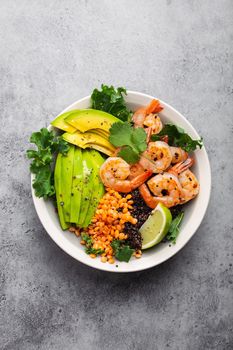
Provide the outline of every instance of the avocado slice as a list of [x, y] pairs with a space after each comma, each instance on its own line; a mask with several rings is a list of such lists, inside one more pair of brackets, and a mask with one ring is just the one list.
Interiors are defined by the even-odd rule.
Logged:
[[[91, 200], [89, 204], [88, 210], [82, 227], [86, 228], [89, 224], [90, 225], [92, 218], [94, 215], [100, 199], [103, 197], [104, 192], [104, 188], [103, 184], [99, 183], [99, 180], [98, 175], [96, 175], [96, 179], [94, 180], [94, 184], [95, 188], [93, 192]], [[97, 178], [98, 180], [96, 180]]]
[[99, 175], [99, 169], [105, 160], [97, 151], [91, 151], [93, 167], [94, 167], [95, 171], [93, 182], [93, 191], [91, 199], [89, 205], [87, 214], [85, 220], [83, 224], [83, 227], [87, 227], [91, 222], [92, 217], [93, 217], [100, 199], [101, 199], [104, 193], [104, 186], [101, 181]]
[[88, 143], [96, 143], [101, 145], [114, 151], [115, 149], [115, 147], [105, 138], [97, 134], [91, 130], [88, 131], [83, 133], [77, 130], [75, 132], [71, 134], [69, 133], [68, 132], [63, 134], [62, 136], [66, 141], [71, 143], [77, 145], [82, 148]]
[[101, 136], [91, 132], [91, 130], [84, 133], [81, 132], [77, 130], [76, 132], [72, 134], [68, 133], [65, 133], [62, 135], [63, 139], [70, 143], [74, 144], [82, 148], [87, 148], [89, 143], [90, 144], [94, 145], [96, 144], [101, 146], [101, 147], [106, 149], [110, 151], [112, 154], [115, 150], [114, 146], [107, 140]]
[[78, 147], [75, 147], [74, 155], [73, 170], [72, 190], [71, 191], [71, 203], [70, 218], [70, 222], [74, 223], [78, 223], [81, 203], [82, 191], [83, 181], [82, 160], [82, 149]]
[[86, 109], [84, 110], [77, 110], [71, 115], [65, 118], [65, 121], [77, 129], [83, 132], [85, 132], [91, 129], [97, 129], [97, 128], [108, 132], [112, 124], [116, 122], [120, 122], [122, 121], [108, 113], [102, 111], [91, 109]]
[[90, 129], [91, 132], [100, 136], [101, 136], [107, 140], [109, 140], [110, 133], [109, 132], [109, 131], [102, 130], [98, 128], [96, 129]]
[[56, 160], [54, 175], [54, 180], [56, 196], [58, 213], [60, 224], [63, 230], [66, 230], [69, 226], [69, 225], [65, 220], [63, 213], [63, 203], [64, 205], [63, 197], [61, 177], [61, 163], [62, 155], [63, 154], [59, 153]]
[[88, 144], [87, 143], [86, 148], [94, 149], [104, 154], [109, 156], [113, 156], [113, 152], [106, 148], [105, 148], [102, 146], [95, 144], [90, 144], [92, 143]]
[[66, 122], [64, 119], [69, 116], [73, 114], [74, 111], [70, 111], [66, 112], [61, 115], [60, 115], [51, 122], [51, 125], [57, 128], [66, 132], [72, 133], [76, 131], [77, 129]]
[[66, 222], [70, 222], [71, 199], [72, 182], [73, 174], [73, 170], [74, 154], [75, 146], [71, 145], [70, 146], [69, 151], [68, 151], [66, 156], [63, 155], [61, 159], [61, 183], [62, 189], [61, 187], [63, 198], [63, 202], [64, 204], [62, 208], [63, 208], [63, 212], [64, 218]]
[[83, 226], [88, 209], [90, 201], [92, 196], [93, 188], [93, 183], [94, 173], [92, 161], [90, 155], [90, 151], [84, 150], [83, 153], [83, 158], [82, 162], [83, 168], [83, 189], [82, 194], [80, 211], [79, 218], [77, 225], [77, 226], [82, 227], [84, 227]]

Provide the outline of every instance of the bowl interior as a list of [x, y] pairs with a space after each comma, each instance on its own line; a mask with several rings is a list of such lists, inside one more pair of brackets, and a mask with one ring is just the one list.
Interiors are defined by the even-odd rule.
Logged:
[[[57, 214], [51, 201], [42, 199], [35, 197], [33, 189], [32, 192], [34, 203], [39, 217], [45, 229], [54, 241], [67, 253], [83, 263], [92, 267], [107, 271], [120, 272], [131, 272], [146, 269], [157, 265], [165, 261], [178, 252], [188, 241], [193, 235], [199, 226], [205, 214], [209, 202], [211, 183], [211, 177], [209, 161], [205, 148], [194, 152], [195, 164], [192, 169], [200, 183], [200, 193], [196, 198], [185, 205], [185, 212], [184, 219], [182, 223], [181, 230], [175, 245], [170, 245], [167, 243], [162, 243], [155, 247], [145, 251], [140, 259], [132, 258], [129, 263], [117, 262], [114, 265], [101, 263], [100, 258], [92, 259], [85, 253], [83, 248], [79, 242], [79, 238], [67, 231], [62, 231]], [[164, 108], [160, 114], [163, 123], [171, 122], [182, 127], [194, 138], [200, 138], [196, 131], [188, 121], [178, 112], [170, 106], [160, 100]], [[154, 97], [137, 92], [129, 91], [126, 100], [127, 104], [131, 110], [135, 110], [140, 106], [147, 105], [150, 101]], [[63, 112], [74, 109], [84, 109], [90, 107], [90, 97], [86, 97], [76, 102], [61, 112]]]

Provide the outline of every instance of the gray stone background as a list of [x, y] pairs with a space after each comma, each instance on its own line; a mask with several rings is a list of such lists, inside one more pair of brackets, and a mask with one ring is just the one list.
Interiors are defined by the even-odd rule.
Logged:
[[[232, 264], [233, 248], [232, 197], [232, 173], [233, 49], [233, 0], [227, 0], [162, 0], [158, 1], [146, 0], [92, 0], [45, 1], [25, 0], [0, 0], [0, 60], [1, 180], [0, 184], [1, 202], [1, 270], [0, 312], [1, 316], [0, 349], [65, 349], [69, 350], [116, 349], [126, 350], [135, 349], [175, 349], [180, 350], [233, 349], [233, 307], [232, 298], [233, 283]], [[160, 266], [140, 273], [126, 274], [112, 274], [93, 270], [74, 260], [57, 247], [42, 228], [33, 205], [30, 190], [30, 177], [25, 152], [31, 132], [47, 125], [51, 119], [72, 102], [88, 94], [103, 82], [152, 94], [166, 101], [182, 112], [204, 138], [211, 163], [213, 180], [211, 201], [203, 223], [194, 237], [178, 255]]]

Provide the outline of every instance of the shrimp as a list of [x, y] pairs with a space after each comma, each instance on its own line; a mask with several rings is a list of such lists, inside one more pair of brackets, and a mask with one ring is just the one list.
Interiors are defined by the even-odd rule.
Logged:
[[157, 115], [152, 113], [147, 116], [146, 116], [144, 120], [143, 125], [149, 128], [151, 134], [157, 134], [161, 131], [163, 126], [160, 117]]
[[174, 164], [179, 163], [186, 160], [188, 157], [188, 153], [181, 148], [180, 147], [176, 147], [170, 146], [170, 148], [172, 155], [172, 159], [171, 163]]
[[145, 172], [145, 170], [142, 165], [141, 165], [138, 163], [131, 165], [130, 168], [130, 173], [129, 178], [130, 180]]
[[[188, 157], [188, 153], [181, 148], [179, 147], [170, 146], [170, 148], [172, 155], [172, 164], [175, 164], [182, 161], [186, 160]], [[168, 145], [169, 139], [168, 135], [163, 135], [165, 136], [161, 136], [160, 141], [163, 141], [167, 143]]]
[[157, 141], [153, 142], [149, 142], [148, 146], [146, 151], [142, 153], [139, 163], [141, 165], [146, 169], [150, 169], [151, 170], [155, 173], [160, 173], [164, 171], [170, 166], [172, 159], [172, 154], [170, 148], [167, 143], [166, 143], [162, 141]]
[[158, 134], [161, 130], [163, 126], [160, 117], [157, 115], [163, 108], [160, 104], [159, 100], [157, 100], [153, 99], [147, 107], [142, 107], [137, 110], [132, 117], [135, 127], [144, 127], [147, 133], [147, 140], [149, 143], [150, 135], [153, 134]]
[[[147, 205], [152, 209], [156, 207], [158, 203], [162, 203], [169, 208], [179, 204], [182, 199], [182, 188], [180, 183], [175, 175], [165, 172], [166, 173], [156, 175], [150, 179], [147, 183], [140, 186], [139, 189], [140, 193], [144, 200]], [[153, 194], [152, 196], [151, 191]]]
[[135, 127], [143, 127], [143, 124], [147, 114], [146, 113], [146, 108], [142, 107], [138, 109], [133, 115], [132, 119], [134, 123]]
[[186, 203], [198, 195], [200, 188], [199, 182], [198, 181], [195, 175], [189, 169], [193, 164], [195, 159], [191, 158], [187, 158], [185, 161], [178, 163], [167, 171], [172, 174], [177, 176], [180, 183], [182, 187], [182, 199], [180, 204]]
[[163, 109], [163, 107], [161, 105], [159, 100], [153, 99], [152, 99], [148, 106], [147, 105], [146, 110], [147, 114], [154, 113], [158, 113], [162, 111]]
[[121, 158], [119, 157], [109, 157], [102, 165], [100, 168], [100, 176], [102, 181], [105, 186], [113, 189], [120, 192], [126, 193], [130, 192], [141, 185], [149, 178], [153, 171], [148, 170], [138, 175], [131, 180], [127, 179], [130, 175], [130, 165]]

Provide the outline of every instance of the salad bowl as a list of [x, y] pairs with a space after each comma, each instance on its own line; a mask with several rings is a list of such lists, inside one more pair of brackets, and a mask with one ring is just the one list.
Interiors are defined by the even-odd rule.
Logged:
[[[60, 248], [72, 257], [82, 263], [96, 269], [113, 272], [133, 272], [147, 269], [163, 263], [181, 250], [196, 232], [204, 217], [209, 202], [211, 187], [211, 175], [210, 166], [207, 153], [204, 146], [202, 148], [195, 151], [193, 155], [195, 159], [195, 164], [193, 169], [200, 183], [200, 191], [199, 195], [185, 206], [185, 214], [176, 244], [172, 244], [168, 242], [162, 243], [144, 252], [140, 259], [132, 258], [128, 263], [124, 262], [116, 262], [113, 264], [104, 264], [98, 259], [91, 259], [85, 252], [77, 237], [69, 231], [64, 231], [61, 229], [58, 216], [54, 208], [52, 201], [36, 197], [32, 187], [32, 195], [35, 207], [40, 220], [44, 228], [48, 234]], [[200, 137], [188, 120], [181, 114], [168, 104], [160, 100], [161, 104], [164, 108], [160, 114], [163, 122], [176, 124], [181, 127], [192, 137], [196, 139]], [[133, 111], [142, 106], [146, 106], [155, 97], [145, 94], [133, 91], [127, 91], [127, 95], [125, 99], [127, 106]], [[75, 109], [85, 109], [90, 107], [90, 95], [85, 98], [78, 100], [61, 112], [62, 113]], [[47, 128], [51, 130], [52, 126]], [[33, 181], [34, 175], [31, 176]]]

